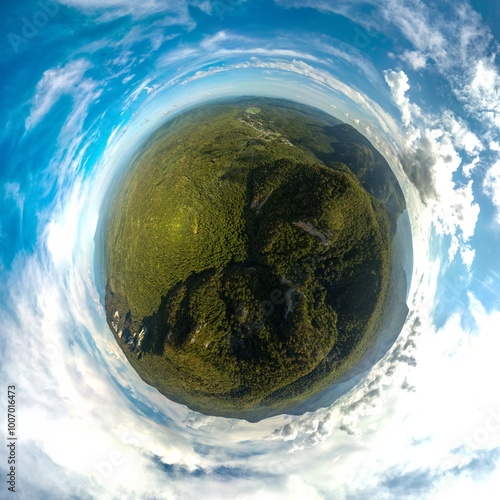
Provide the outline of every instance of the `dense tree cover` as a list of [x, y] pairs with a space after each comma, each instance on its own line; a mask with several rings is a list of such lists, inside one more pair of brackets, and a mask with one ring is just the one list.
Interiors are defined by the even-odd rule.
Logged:
[[[338, 378], [361, 357], [374, 340], [385, 312], [389, 292], [391, 229], [404, 202], [384, 165], [372, 161], [364, 171], [359, 155], [351, 158], [339, 136], [356, 136], [328, 115], [294, 104], [265, 99], [248, 99], [237, 102], [213, 104], [184, 114], [159, 129], [135, 159], [129, 173], [117, 188], [109, 220], [108, 245], [109, 272], [106, 297], [107, 320], [137, 373], [169, 397], [206, 413], [245, 416], [245, 410], [260, 405], [280, 405], [316, 391]], [[366, 154], [374, 157], [370, 144], [359, 144]]]

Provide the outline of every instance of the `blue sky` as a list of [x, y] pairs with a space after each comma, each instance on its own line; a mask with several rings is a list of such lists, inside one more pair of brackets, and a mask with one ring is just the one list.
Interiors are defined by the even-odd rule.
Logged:
[[[4, 322], [0, 339], [2, 383], [18, 387], [19, 448], [18, 491], [21, 498], [266, 498], [402, 499], [494, 498], [500, 486], [500, 397], [498, 393], [500, 296], [500, 134], [499, 9], [494, 1], [432, 3], [420, 0], [262, 0], [202, 0], [129, 2], [125, 0], [44, 0], [2, 3], [0, 49], [3, 128], [0, 132], [0, 311]], [[288, 98], [318, 107], [359, 128], [386, 157], [405, 191], [413, 234], [414, 264], [407, 322], [393, 348], [348, 392], [329, 407], [299, 416], [279, 416], [256, 423], [202, 416], [168, 400], [140, 380], [125, 359], [106, 325], [96, 273], [94, 234], [109, 190], [139, 145], [161, 124], [187, 107], [223, 96], [264, 95]], [[3, 475], [7, 461], [0, 456], [0, 469]]]

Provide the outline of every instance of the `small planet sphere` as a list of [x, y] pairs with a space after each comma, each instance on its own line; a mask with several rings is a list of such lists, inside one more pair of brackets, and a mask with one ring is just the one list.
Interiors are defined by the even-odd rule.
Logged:
[[375, 342], [391, 301], [391, 242], [398, 218], [405, 208], [404, 196], [387, 162], [365, 137], [350, 126], [317, 109], [285, 100], [249, 97], [216, 102], [186, 111], [159, 128], [137, 153], [115, 191], [106, 226], [107, 278], [105, 304], [108, 324], [132, 366], [144, 380], [172, 400], [206, 414], [252, 419], [285, 411], [337, 381], [358, 363]]

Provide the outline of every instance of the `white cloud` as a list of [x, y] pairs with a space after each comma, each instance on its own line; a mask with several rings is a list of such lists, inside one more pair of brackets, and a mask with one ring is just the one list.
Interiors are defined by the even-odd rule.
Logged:
[[[183, 47], [175, 51], [174, 54], [167, 54], [164, 58], [170, 61], [175, 60], [176, 56], [184, 57], [196, 54], [197, 58], [197, 63], [200, 67], [200, 60], [206, 61], [211, 60], [225, 60], [242, 55], [246, 55], [276, 57], [282, 57], [302, 59], [317, 62], [321, 60], [307, 52], [301, 51], [296, 48], [290, 48], [289, 41], [280, 40], [279, 37], [270, 40], [250, 38], [237, 33], [226, 31], [220, 31], [215, 34], [207, 36], [194, 48]], [[280, 47], [282, 45], [287, 48]]]
[[478, 136], [469, 129], [464, 121], [455, 117], [450, 111], [446, 111], [442, 116], [442, 120], [446, 125], [446, 127], [455, 146], [469, 154], [477, 154], [484, 150], [484, 147]]
[[[51, 497], [68, 497], [77, 490], [94, 497], [118, 495], [122, 498], [135, 498], [154, 495], [159, 499], [173, 496], [173, 487], [164, 484], [164, 474], [151, 458], [156, 456], [166, 464], [173, 463], [190, 471], [209, 464], [202, 456], [197, 454], [174, 422], [165, 426], [154, 419], [155, 412], [164, 413], [166, 400], [144, 384], [125, 362], [123, 355], [110, 335], [103, 318], [103, 313], [85, 265], [85, 247], [80, 237], [92, 233], [79, 230], [81, 214], [86, 210], [72, 209], [63, 214], [55, 214], [45, 234], [51, 253], [46, 255], [42, 245], [34, 255], [18, 262], [9, 279], [8, 314], [3, 315], [9, 327], [2, 339], [2, 346], [8, 345], [0, 370], [3, 379], [12, 380], [23, 391], [19, 393], [23, 426], [20, 450], [29, 464], [32, 475], [24, 480], [24, 491], [36, 498], [36, 492], [52, 489]], [[149, 394], [145, 407], [150, 407], [149, 417], [136, 410], [134, 399], [142, 403], [144, 387]], [[42, 474], [42, 470], [55, 465], [63, 470], [55, 484], [50, 474]], [[75, 204], [81, 206], [89, 198], [87, 193], [77, 189], [73, 194]], [[175, 405], [170, 412], [175, 422], [183, 420], [174, 413], [186, 414], [187, 410]], [[54, 251], [55, 243], [63, 245]], [[130, 389], [130, 394], [121, 390]]]
[[4, 200], [8, 200], [11, 199], [15, 204], [20, 213], [21, 219], [23, 214], [24, 208], [25, 198], [25, 194], [22, 193], [19, 183], [9, 182], [4, 185], [4, 189], [5, 193]]
[[30, 113], [26, 120], [25, 124], [26, 130], [30, 130], [38, 124], [50, 111], [60, 98], [66, 95], [78, 96], [78, 87], [82, 80], [85, 73], [90, 67], [90, 63], [85, 58], [70, 62], [64, 66], [45, 71], [42, 78], [37, 85], [35, 95], [32, 100]]
[[380, 72], [375, 67], [371, 60], [367, 57], [362, 50], [333, 38], [325, 36], [320, 36], [316, 35], [307, 41], [314, 48], [322, 53], [326, 56], [332, 56], [337, 60], [347, 64], [351, 67], [361, 71], [365, 75], [367, 76], [372, 83], [377, 84], [381, 82]]
[[139, 96], [143, 91], [149, 92], [148, 91], [149, 87], [148, 86], [151, 82], [152, 81], [152, 77], [147, 77], [146, 79], [136, 86], [127, 98], [125, 102], [124, 101], [123, 109], [127, 109]]
[[390, 70], [385, 72], [385, 76], [395, 102], [401, 111], [403, 124], [407, 131], [406, 141], [403, 145], [402, 163], [410, 179], [416, 185], [430, 210], [433, 222], [438, 234], [446, 234], [452, 236], [448, 259], [453, 260], [459, 249], [469, 268], [472, 263], [470, 259], [473, 254], [467, 248], [462, 248], [473, 237], [479, 214], [479, 206], [474, 200], [471, 180], [465, 185], [455, 183], [454, 175], [463, 166], [470, 175], [471, 164], [465, 165], [458, 150], [468, 153], [477, 153], [484, 148], [476, 135], [469, 131], [465, 124], [448, 112], [440, 116], [424, 115], [418, 106], [412, 104], [406, 93], [410, 88], [406, 74], [402, 71], [397, 72]]
[[[413, 304], [420, 313], [408, 322], [414, 327], [403, 331], [394, 349], [372, 371], [361, 385], [336, 406], [295, 419], [275, 431], [273, 439], [283, 439], [294, 451], [293, 455], [302, 471], [303, 480], [316, 486], [319, 491], [335, 491], [339, 498], [422, 498], [434, 498], [434, 492], [449, 491], [456, 484], [466, 483], [470, 491], [481, 491], [481, 482], [489, 485], [484, 491], [491, 492], [499, 473], [495, 472], [500, 444], [500, 401], [495, 384], [500, 372], [495, 359], [499, 340], [494, 325], [500, 318], [500, 310], [488, 314], [477, 299], [470, 295], [470, 309], [476, 321], [474, 330], [463, 329], [460, 314], [453, 315], [439, 331], [427, 322], [420, 323], [416, 319], [429, 315], [418, 301]], [[405, 369], [404, 357], [410, 355], [416, 362]], [[314, 468], [307, 467], [307, 462], [316, 464]], [[427, 286], [421, 285], [423, 295]], [[472, 371], [463, 366], [474, 367]]]
[[253, 47], [255, 48], [229, 49], [221, 48], [213, 54], [218, 57], [245, 55], [275, 57], [296, 58], [310, 61], [319, 62], [318, 58], [310, 54], [294, 50], [271, 48]]
[[233, 41], [241, 41], [245, 39], [240, 35], [237, 36], [233, 34], [229, 35], [227, 31], [218, 31], [215, 35], [211, 35], [207, 36], [201, 41], [199, 45], [201, 49], [207, 50], [211, 50], [218, 47], [221, 42], [227, 42], [229, 38]]
[[122, 17], [130, 17], [136, 22], [152, 16], [161, 16], [154, 24], [164, 26], [181, 26], [189, 30], [195, 28], [195, 23], [190, 14], [190, 8], [194, 7], [211, 16], [217, 16], [221, 21], [225, 14], [231, 13], [248, 0], [226, 1], [198, 0], [145, 0], [141, 2], [131, 2], [127, 0], [58, 0], [61, 4], [78, 9], [87, 15], [93, 16], [95, 22], [104, 23]]
[[401, 111], [403, 124], [407, 127], [409, 126], [412, 118], [411, 111], [410, 100], [405, 94], [410, 88], [407, 75], [402, 71], [397, 72], [389, 70], [384, 73], [386, 81], [390, 88], [395, 103], [397, 104]]
[[475, 249], [473, 249], [469, 246], [467, 245], [463, 245], [460, 250], [461, 257], [463, 262], [467, 267], [470, 273], [475, 256]]
[[500, 225], [500, 160], [491, 166], [491, 167], [487, 172], [484, 181], [484, 189], [487, 194], [491, 199], [493, 203], [497, 210], [496, 220]]
[[427, 64], [427, 57], [423, 54], [419, 52], [415, 51], [410, 51], [406, 50], [402, 55], [402, 59], [407, 61], [414, 70], [420, 70], [425, 68]]
[[79, 9], [89, 15], [93, 14], [97, 16], [97, 20], [101, 22], [105, 22], [115, 18], [126, 16], [130, 16], [136, 19], [144, 18], [156, 14], [161, 13], [165, 14], [163, 20], [164, 25], [172, 25], [179, 24], [194, 25], [189, 15], [188, 6], [194, 6], [199, 8], [207, 14], [212, 14], [212, 4], [207, 0], [187, 0], [175, 1], [147, 0], [140, 2], [130, 2], [126, 0], [59, 0], [62, 4]]
[[490, 30], [477, 12], [465, 3], [458, 3], [444, 15], [425, 5], [418, 0], [386, 0], [378, 3], [384, 21], [397, 26], [405, 37], [412, 43], [416, 50], [412, 51], [410, 60], [419, 65], [421, 58], [432, 59], [437, 70], [451, 85], [451, 92], [459, 99], [463, 106], [471, 115], [479, 118], [484, 125], [492, 127], [500, 133], [500, 74], [494, 62], [497, 49], [493, 45], [493, 55], [490, 54], [492, 36]]
[[247, 61], [221, 66], [215, 66], [202, 70], [197, 71], [194, 75], [183, 79], [181, 84], [185, 85], [189, 82], [210, 76], [214, 74], [236, 69], [241, 69], [256, 68], [286, 72], [307, 78], [325, 88], [332, 89], [351, 100], [358, 106], [379, 123], [382, 132], [391, 138], [398, 138], [399, 134], [399, 130], [393, 118], [380, 106], [366, 95], [358, 90], [346, 84], [334, 77], [327, 71], [319, 69], [305, 61], [293, 59], [294, 60], [278, 59], [267, 59], [256, 57], [251, 57]]
[[493, 151], [497, 151], [496, 152], [500, 151], [500, 143], [492, 140], [489, 144], [489, 148]]
[[[57, 140], [57, 148], [45, 170], [47, 185], [56, 184], [61, 188], [74, 173], [82, 169], [86, 151], [90, 146], [97, 135], [84, 129], [85, 122], [90, 108], [103, 92], [99, 83], [84, 75], [91, 66], [87, 59], [79, 59], [70, 62], [65, 65], [46, 70], [37, 85], [30, 112], [25, 122], [26, 132], [28, 133], [41, 122], [59, 101], [64, 97], [71, 98], [71, 104], [68, 108], [65, 120], [60, 128]], [[54, 129], [55, 121], [50, 126]], [[40, 165], [41, 171], [44, 166]]]
[[[483, 20], [480, 14], [468, 4], [463, 2], [456, 3], [445, 13], [419, 0], [339, 0], [335, 2], [316, 0], [275, 0], [275, 3], [287, 8], [310, 7], [323, 11], [336, 13], [352, 19], [370, 33], [385, 32], [392, 37], [392, 30], [395, 26], [412, 46], [412, 50], [405, 49], [401, 54], [395, 54], [408, 62], [415, 69], [423, 69], [424, 61], [432, 61], [432, 68], [448, 81], [453, 99], [458, 99], [462, 105], [471, 115], [480, 119], [483, 125], [493, 127], [497, 135], [500, 131], [500, 74], [495, 60], [498, 56], [498, 46], [492, 43], [493, 37], [490, 29]], [[358, 7], [368, 5], [373, 7], [372, 14], [368, 16]]]
[[474, 115], [490, 123], [496, 130], [497, 138], [500, 133], [500, 74], [494, 62], [488, 59], [484, 58], [476, 61], [472, 66], [471, 82], [461, 88], [459, 94], [463, 101], [466, 108]]

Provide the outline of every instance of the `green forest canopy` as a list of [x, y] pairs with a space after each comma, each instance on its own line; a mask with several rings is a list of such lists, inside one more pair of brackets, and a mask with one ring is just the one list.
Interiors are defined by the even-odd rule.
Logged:
[[405, 201], [387, 164], [361, 134], [322, 112], [284, 101], [260, 98], [207, 105], [175, 118], [155, 133], [118, 187], [110, 214], [107, 249], [109, 268], [106, 298], [107, 321], [132, 365], [143, 379], [168, 397], [205, 413], [229, 416], [244, 416], [246, 411], [259, 406], [280, 407], [311, 394], [332, 383], [356, 363], [373, 342], [386, 312], [389, 291], [391, 234]]

